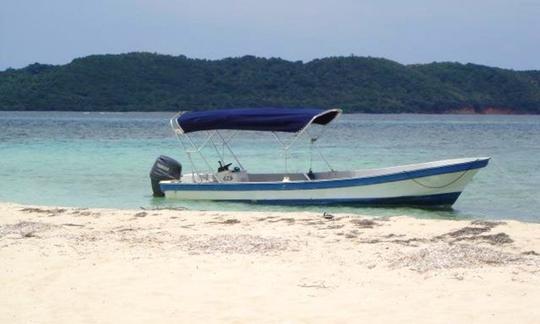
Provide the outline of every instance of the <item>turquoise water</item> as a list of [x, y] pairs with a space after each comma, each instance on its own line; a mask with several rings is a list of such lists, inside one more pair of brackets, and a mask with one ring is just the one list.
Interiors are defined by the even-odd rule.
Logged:
[[[195, 209], [214, 210], [297, 210], [344, 212], [378, 215], [395, 215], [404, 214], [433, 218], [437, 217], [511, 219], [540, 222], [540, 196], [537, 191], [540, 184], [540, 116], [406, 115], [380, 115], [358, 114], [344, 115], [327, 129], [318, 143], [333, 167], [339, 170], [381, 167], [459, 157], [492, 156], [492, 160], [486, 169], [481, 170], [451, 210], [427, 210], [408, 208], [293, 207], [265, 206], [246, 204], [176, 201], [157, 199], [151, 196], [148, 172], [156, 157], [161, 154], [168, 155], [182, 162], [185, 171], [191, 170], [188, 161], [167, 123], [172, 113], [90, 113], [68, 112], [0, 112], [0, 201], [48, 205], [125, 208], [179, 206]], [[283, 157], [273, 137], [269, 134], [261, 134], [248, 132], [234, 138], [232, 145], [244, 166], [252, 172], [282, 171], [284, 167]], [[289, 170], [306, 171], [309, 167], [309, 146], [306, 139], [298, 142], [289, 159]], [[314, 154], [313, 170], [325, 170], [325, 164]], [[209, 149], [210, 163], [217, 163], [217, 159]]]

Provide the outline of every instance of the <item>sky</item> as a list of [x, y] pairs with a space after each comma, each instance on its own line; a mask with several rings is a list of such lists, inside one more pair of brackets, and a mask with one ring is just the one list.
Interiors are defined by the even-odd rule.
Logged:
[[409, 0], [266, 0], [195, 0], [0, 0], [0, 70], [23, 67], [34, 62], [50, 64], [66, 64], [75, 58], [95, 54], [111, 54], [142, 51], [209, 59], [250, 55], [308, 61], [317, 58], [348, 55], [383, 57], [406, 64], [446, 61], [481, 64], [519, 70], [540, 69], [540, 0], [471, 0], [467, 1]]

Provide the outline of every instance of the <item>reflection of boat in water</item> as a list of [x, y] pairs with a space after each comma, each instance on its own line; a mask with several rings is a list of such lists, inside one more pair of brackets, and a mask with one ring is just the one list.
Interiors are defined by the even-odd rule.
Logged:
[[[308, 129], [312, 124], [326, 125], [341, 115], [341, 110], [259, 108], [255, 109], [238, 109], [180, 113], [171, 119], [171, 125], [185, 149], [193, 168], [193, 172], [181, 175], [181, 164], [170, 158], [161, 156], [156, 162], [151, 172], [154, 195], [190, 200], [205, 200], [307, 205], [322, 204], [393, 205], [428, 206], [449, 206], [453, 204], [478, 170], [488, 165], [489, 158], [464, 158], [384, 168], [349, 171], [335, 171], [329, 166], [330, 171], [320, 172], [293, 173], [287, 171], [287, 162], [288, 151], [298, 138], [304, 135], [309, 136], [312, 148], [318, 150], [316, 143], [317, 137], [312, 136]], [[240, 131], [250, 131], [271, 132], [282, 146], [285, 154], [285, 171], [281, 173], [249, 173], [242, 165], [230, 147], [230, 141]], [[213, 146], [220, 157], [219, 167], [214, 171], [201, 151], [207, 146]], [[192, 132], [206, 132], [206, 138], [199, 146], [189, 137]], [[223, 165], [225, 147], [239, 166], [231, 169], [231, 163]], [[192, 155], [200, 156], [208, 171], [198, 171], [202, 168], [193, 163]], [[278, 132], [295, 133], [290, 142], [285, 142], [278, 136]], [[225, 135], [225, 130], [233, 130], [232, 134]], [[224, 149], [220, 152], [218, 144]], [[327, 161], [321, 153], [322, 160]]]

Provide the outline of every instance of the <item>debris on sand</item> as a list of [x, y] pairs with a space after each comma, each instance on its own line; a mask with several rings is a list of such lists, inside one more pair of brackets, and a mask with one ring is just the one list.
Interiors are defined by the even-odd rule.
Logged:
[[240, 221], [236, 219], [228, 219], [224, 221], [215, 221], [205, 222], [208, 224], [224, 224], [229, 225], [236, 224], [240, 223]]
[[43, 208], [25, 207], [27, 208], [22, 208], [21, 211], [31, 213], [37, 213], [54, 215], [62, 213], [66, 211], [66, 209], [62, 208], [53, 208], [51, 209]]
[[271, 219], [267, 221], [270, 223], [283, 222], [287, 222], [287, 223], [291, 224], [295, 223], [295, 219], [293, 218], [280, 218], [273, 220]]
[[386, 241], [382, 241], [378, 239], [363, 239], [365, 240], [360, 240], [359, 243], [366, 244], [371, 244], [386, 243]]
[[257, 218], [257, 221], [266, 221], [272, 219], [277, 218], [277, 216], [267, 216], [265, 217]]
[[71, 214], [75, 216], [88, 216], [97, 217], [101, 216], [101, 213], [97, 212], [93, 212], [88, 210], [85, 208], [80, 208], [82, 209], [77, 209], [72, 211]]
[[506, 223], [507, 222], [497, 221], [478, 220], [475, 220], [471, 222], [471, 225], [475, 225], [485, 227], [493, 228], [499, 225], [505, 225]]
[[326, 223], [322, 221], [318, 220], [316, 221], [307, 221], [302, 224], [306, 225], [325, 225]]
[[144, 212], [139, 212], [135, 214], [134, 213], [134, 217], [145, 217], [147, 216], [147, 212], [142, 211]]
[[333, 225], [329, 225], [325, 228], [328, 229], [332, 230], [335, 229], [340, 229], [344, 227], [346, 225], [340, 224], [331, 224]]
[[35, 237], [36, 233], [45, 231], [57, 226], [54, 225], [40, 222], [35, 222], [23, 221], [15, 224], [0, 225], [0, 238], [12, 234], [18, 234], [22, 238]]
[[66, 223], [62, 224], [63, 226], [78, 227], [84, 227], [84, 225], [80, 224], [69, 223]]
[[500, 233], [488, 235], [482, 235], [466, 237], [461, 237], [457, 238], [452, 242], [463, 241], [479, 241], [494, 245], [499, 245], [512, 243], [514, 242], [510, 237], [508, 234], [504, 233]]
[[160, 211], [165, 211], [169, 210], [174, 211], [183, 211], [190, 210], [186, 207], [179, 206], [177, 207], [157, 207], [147, 208], [140, 206], [142, 207], [138, 207], [143, 210]]
[[271, 237], [266, 237], [242, 234], [243, 235], [215, 235], [211, 236], [205, 235], [184, 237], [180, 242], [180, 247], [185, 249], [192, 253], [197, 253], [212, 254], [216, 253], [231, 254], [252, 254], [254, 253], [263, 254], [285, 250], [289, 248], [291, 241], [286, 239]]
[[368, 219], [354, 219], [350, 222], [357, 226], [361, 228], [373, 228], [373, 226], [377, 226], [381, 225], [372, 220]]
[[507, 233], [488, 234], [480, 235], [480, 234], [491, 231], [493, 227], [494, 227], [503, 223], [500, 222], [478, 221], [474, 221], [470, 224], [477, 225], [483, 225], [481, 226], [469, 226], [431, 238], [433, 242], [441, 241], [445, 241], [451, 244], [456, 242], [465, 241], [473, 241], [481, 243], [487, 243], [493, 245], [497, 245], [508, 244], [514, 242]]
[[422, 243], [426, 242], [426, 239], [420, 238], [416, 238], [412, 237], [414, 238], [404, 239], [396, 239], [387, 241], [387, 242], [404, 245], [407, 246], [417, 246], [419, 245], [415, 243]]
[[303, 288], [310, 288], [325, 289], [330, 288], [326, 285], [325, 281], [319, 281], [310, 284], [302, 283], [303, 284], [299, 284], [296, 286]]
[[489, 227], [466, 227], [441, 235], [441, 237], [447, 236], [449, 237], [456, 238], [465, 236], [470, 235], [477, 235], [491, 230], [491, 228]]
[[486, 247], [479, 246], [471, 244], [450, 244], [441, 242], [415, 251], [404, 256], [402, 255], [391, 261], [390, 265], [394, 268], [399, 268], [406, 267], [414, 271], [423, 272], [439, 269], [468, 268], [479, 267], [485, 265], [504, 265], [523, 261], [522, 257], [508, 253], [499, 251]]

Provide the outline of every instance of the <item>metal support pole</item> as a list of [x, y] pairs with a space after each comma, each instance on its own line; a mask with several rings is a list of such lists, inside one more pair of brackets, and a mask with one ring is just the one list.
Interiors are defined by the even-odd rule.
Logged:
[[[231, 154], [242, 170], [246, 170], [245, 169], [235, 154], [232, 150], [227, 142], [219, 131], [216, 131], [217, 135], [222, 139], [223, 143], [228, 150]], [[234, 134], [228, 139], [231, 140], [233, 136], [234, 137], [235, 134]]]

